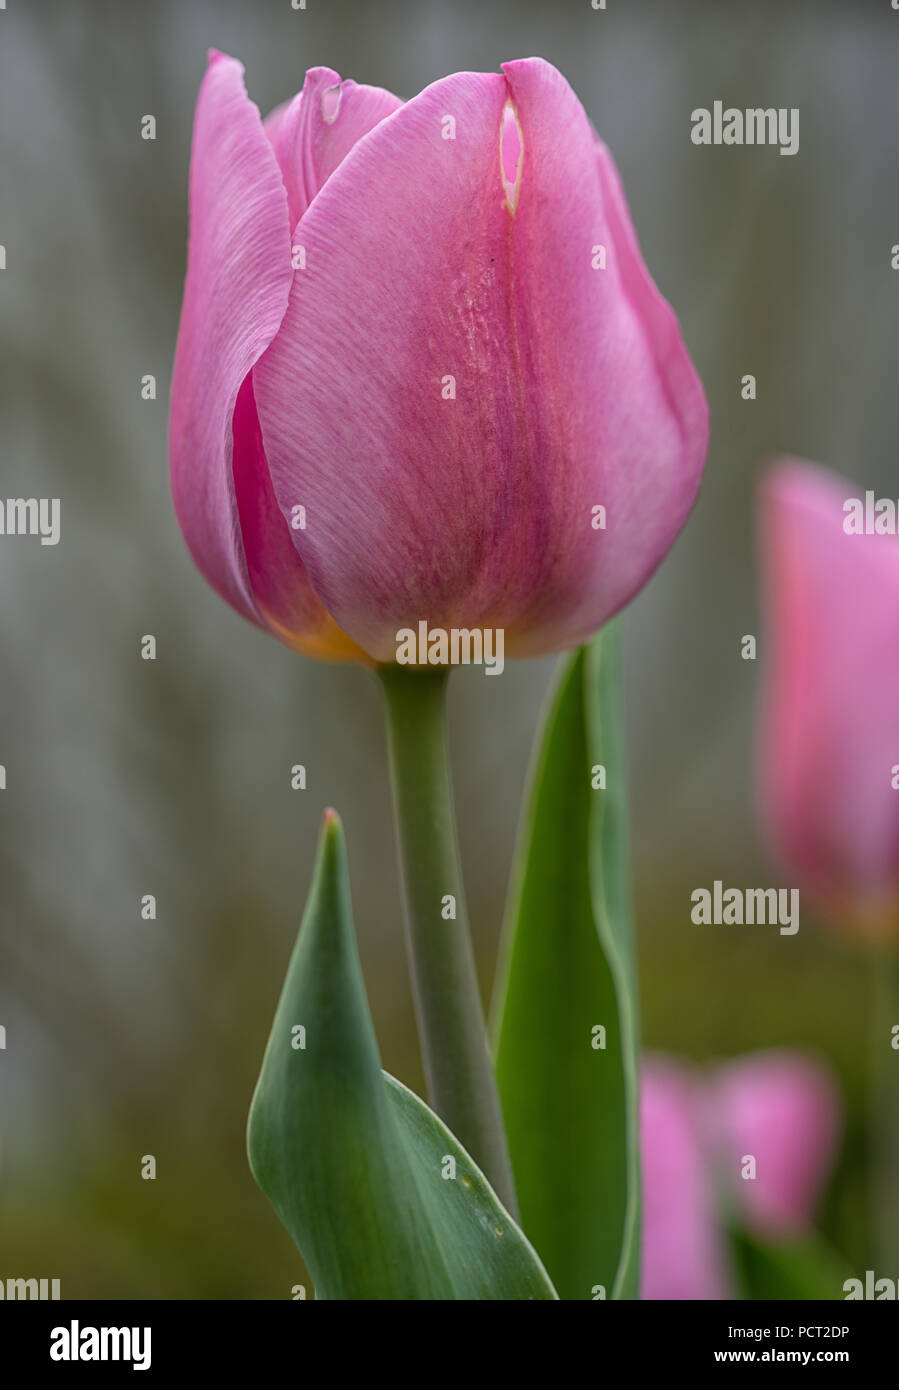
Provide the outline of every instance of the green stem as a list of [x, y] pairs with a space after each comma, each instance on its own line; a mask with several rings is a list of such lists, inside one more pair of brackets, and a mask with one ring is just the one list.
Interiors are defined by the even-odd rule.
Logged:
[[488, 1046], [467, 919], [457, 841], [446, 730], [446, 694], [448, 667], [425, 671], [392, 665], [378, 668], [385, 695], [394, 807], [405, 898], [406, 937], [428, 1092], [433, 1107], [482, 1169], [507, 1209], [516, 1215], [514, 1191], [498, 1096]]
[[874, 1256], [880, 1276], [895, 1277], [893, 1271], [899, 1268], [899, 1052], [892, 1046], [892, 1030], [899, 1026], [899, 953], [891, 942], [876, 941], [871, 952], [872, 976], [871, 1022], [872, 1026], [872, 1066], [870, 1088], [870, 1160], [873, 1177], [871, 1189], [871, 1216]]

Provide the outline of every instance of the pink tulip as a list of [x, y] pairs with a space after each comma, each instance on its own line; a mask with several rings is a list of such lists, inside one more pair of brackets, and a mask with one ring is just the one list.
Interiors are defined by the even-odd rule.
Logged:
[[819, 1064], [793, 1053], [772, 1051], [735, 1059], [705, 1077], [669, 1059], [649, 1056], [644, 1062], [641, 1080], [641, 1153], [644, 1203], [641, 1299], [703, 1300], [733, 1298], [734, 1281], [726, 1249], [725, 1214], [732, 1209], [743, 1224], [764, 1239], [787, 1238], [807, 1227], [833, 1163], [839, 1128], [839, 1107], [832, 1081]]
[[874, 936], [895, 932], [899, 922], [899, 540], [895, 535], [855, 534], [844, 531], [844, 505], [859, 489], [815, 465], [786, 459], [770, 472], [761, 496], [761, 537], [768, 633], [761, 755], [762, 800], [770, 836], [790, 870], [834, 921]]
[[564, 78], [540, 58], [508, 63], [501, 74], [458, 73], [435, 83], [406, 104], [384, 91], [343, 81], [327, 68], [309, 71], [302, 93], [263, 123], [245, 92], [240, 63], [213, 53], [198, 99], [191, 166], [188, 270], [172, 392], [171, 453], [175, 507], [191, 551], [208, 581], [239, 611], [297, 649], [328, 658], [393, 661], [398, 630], [425, 620], [434, 627], [503, 628], [507, 654], [523, 656], [570, 647], [591, 635], [647, 581], [677, 537], [696, 496], [707, 445], [707, 404], [672, 314], [644, 267], [613, 162]]

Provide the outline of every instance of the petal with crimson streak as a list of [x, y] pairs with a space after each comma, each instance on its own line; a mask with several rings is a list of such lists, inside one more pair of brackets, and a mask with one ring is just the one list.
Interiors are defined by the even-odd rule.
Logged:
[[325, 660], [357, 660], [370, 665], [369, 657], [340, 629], [318, 599], [290, 537], [289, 532], [274, 495], [264, 453], [253, 393], [253, 373], [246, 378], [239, 392], [233, 419], [235, 492], [250, 583], [259, 614], [271, 632], [286, 645], [306, 655]]
[[234, 411], [241, 385], [281, 325], [292, 279], [287, 201], [280, 172], [255, 106], [246, 97], [241, 63], [212, 52], [197, 103], [191, 161], [188, 266], [173, 379], [170, 432], [171, 476], [176, 512], [193, 557], [210, 584], [239, 611], [255, 622], [261, 621], [252, 592], [240, 530], [232, 468]]
[[293, 275], [288, 201], [279, 165], [256, 108], [245, 93], [242, 64], [213, 52], [198, 100], [192, 153], [190, 195], [191, 225], [187, 276], [172, 391], [171, 438], [172, 482], [176, 512], [194, 558], [209, 582], [244, 616], [274, 632], [286, 644], [313, 655], [334, 659], [366, 658], [323, 608], [290, 537], [290, 530], [274, 500], [256, 413], [251, 370], [280, 327]]

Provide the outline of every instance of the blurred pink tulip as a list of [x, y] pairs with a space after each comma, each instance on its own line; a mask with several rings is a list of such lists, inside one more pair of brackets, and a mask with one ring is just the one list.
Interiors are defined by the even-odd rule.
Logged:
[[507, 654], [525, 656], [561, 649], [586, 639], [642, 587], [670, 548], [694, 503], [707, 447], [707, 404], [673, 316], [645, 269], [612, 160], [563, 76], [540, 58], [511, 62], [499, 73], [460, 73], [436, 82], [405, 104], [384, 90], [343, 82], [328, 68], [309, 71], [301, 94], [263, 123], [245, 91], [240, 63], [214, 52], [198, 98], [191, 165], [188, 269], [172, 391], [171, 458], [175, 508], [194, 558], [207, 579], [239, 612], [312, 656], [380, 662], [394, 660], [398, 630], [424, 620], [436, 627], [503, 628]]
[[[745, 1225], [763, 1238], [784, 1238], [804, 1230], [812, 1216], [833, 1163], [840, 1125], [839, 1104], [832, 1081], [820, 1065], [795, 1053], [771, 1051], [733, 1060], [705, 1076], [668, 1058], [648, 1056], [641, 1074], [641, 1152], [644, 1203], [641, 1299], [697, 1300], [726, 1299], [734, 1296], [725, 1237], [725, 1213], [732, 1207]], [[743, 1177], [747, 1157], [755, 1159], [755, 1177]]]
[[858, 492], [854, 486], [816, 465], [790, 459], [781, 461], [770, 473], [762, 489], [760, 523], [768, 635], [761, 750], [761, 792], [767, 829], [787, 866], [834, 922], [872, 936], [895, 934], [899, 924], [899, 540], [895, 535], [855, 534], [844, 531], [844, 503]]
[[[759, 1235], [785, 1236], [806, 1230], [814, 1216], [833, 1163], [840, 1124], [839, 1104], [833, 1083], [821, 1065], [808, 1058], [785, 1051], [771, 1051], [738, 1058], [719, 1067], [711, 1079], [707, 1105], [719, 1170], [735, 1189], [744, 1219]], [[755, 1157], [756, 1178], [742, 1179], [741, 1168], [745, 1155]]]
[[701, 1112], [701, 1082], [691, 1071], [670, 1059], [650, 1056], [644, 1062], [641, 1074], [640, 1126], [643, 1187], [643, 1236], [641, 1298], [645, 1300], [712, 1300], [730, 1297], [730, 1279], [725, 1244], [717, 1213], [717, 1197], [702, 1139]]

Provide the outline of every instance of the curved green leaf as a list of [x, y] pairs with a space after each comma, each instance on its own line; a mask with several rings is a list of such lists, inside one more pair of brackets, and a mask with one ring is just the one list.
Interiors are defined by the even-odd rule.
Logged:
[[[630, 919], [622, 740], [618, 722], [618, 635], [614, 624], [565, 661], [552, 698], [533, 772], [505, 926], [504, 967], [495, 1010], [497, 1075], [523, 1227], [536, 1246], [562, 1299], [606, 1297], [638, 1297], [639, 1177], [637, 1097], [637, 999]], [[592, 787], [597, 764], [605, 768], [605, 789]]]
[[281, 995], [250, 1112], [247, 1147], [253, 1174], [303, 1254], [320, 1299], [554, 1299], [556, 1295], [537, 1256], [470, 1157], [426, 1105], [381, 1069], [353, 932], [345, 849], [339, 819], [329, 812], [323, 828], [312, 891]]

